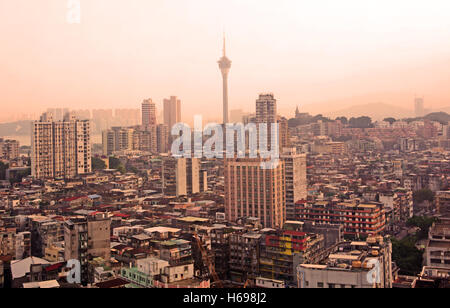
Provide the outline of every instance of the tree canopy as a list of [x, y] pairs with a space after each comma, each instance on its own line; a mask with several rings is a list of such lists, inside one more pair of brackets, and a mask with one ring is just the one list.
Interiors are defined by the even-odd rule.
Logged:
[[391, 125], [397, 121], [395, 118], [389, 117], [387, 118], [386, 118], [382, 121], [389, 122]]
[[400, 269], [401, 274], [416, 276], [422, 269], [423, 255], [421, 251], [417, 249], [416, 244], [415, 237], [407, 237], [399, 241], [398, 239], [392, 238], [392, 246], [393, 250], [392, 255], [392, 259]]
[[92, 157], [92, 169], [95, 170], [102, 170], [106, 169], [106, 163], [101, 159], [97, 157]]
[[9, 167], [9, 165], [2, 162], [0, 162], [0, 180], [5, 180], [6, 176], [6, 171]]
[[122, 173], [122, 174], [126, 173], [126, 169], [125, 167], [119, 159], [115, 157], [110, 157], [109, 160], [109, 165], [111, 169], [115, 169]]
[[427, 189], [423, 189], [414, 192], [413, 195], [414, 202], [419, 204], [425, 201], [427, 201], [432, 202], [434, 199], [434, 194], [431, 190]]
[[350, 127], [355, 128], [369, 128], [373, 127], [371, 118], [366, 116], [361, 116], [363, 117], [351, 118], [349, 121], [349, 123]]

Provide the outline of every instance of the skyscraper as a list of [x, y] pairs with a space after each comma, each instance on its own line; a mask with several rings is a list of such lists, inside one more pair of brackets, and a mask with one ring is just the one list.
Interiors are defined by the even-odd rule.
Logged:
[[277, 122], [277, 102], [272, 93], [265, 94], [260, 94], [256, 102], [256, 119], [257, 123], [264, 123], [271, 124]]
[[[277, 112], [277, 102], [272, 93], [267, 93], [265, 94], [260, 94], [258, 99], [256, 101], [256, 123], [263, 123], [267, 124], [267, 133], [266, 131], [267, 139], [267, 145], [268, 149], [272, 149], [272, 126], [276, 124], [278, 119]], [[284, 145], [287, 146], [288, 140], [288, 133], [284, 129], [284, 139], [280, 140], [280, 131], [278, 128], [277, 135], [278, 145], [280, 145], [280, 141], [282, 146]], [[284, 123], [283, 127], [287, 128], [287, 123]]]
[[295, 203], [298, 201], [307, 199], [307, 175], [306, 154], [297, 153], [295, 148], [285, 148], [282, 153], [281, 158], [284, 162], [285, 166], [286, 207], [286, 220], [296, 220], [295, 213]]
[[54, 122], [51, 114], [43, 114], [39, 121], [35, 121], [32, 125], [32, 137], [31, 144], [32, 152], [31, 156], [32, 168], [32, 176], [38, 179], [51, 178], [72, 178], [78, 175], [91, 172], [91, 153], [90, 130], [90, 122], [78, 120], [73, 116], [68, 113], [65, 116], [63, 121]]
[[134, 127], [112, 127], [111, 129], [103, 131], [102, 137], [103, 151], [104, 156], [114, 154], [114, 152], [123, 151], [139, 151], [155, 153], [157, 152], [157, 125], [148, 125], [144, 131], [140, 126]]
[[173, 126], [181, 121], [181, 101], [175, 96], [171, 96], [170, 99], [164, 99], [163, 103], [164, 107], [164, 124], [168, 126], [169, 131], [169, 135]]
[[416, 117], [420, 117], [424, 116], [424, 99], [422, 98], [416, 98], [415, 101], [415, 113]]
[[279, 131], [279, 136], [278, 138], [281, 150], [290, 146], [290, 138], [288, 120], [284, 117], [278, 117]]
[[117, 151], [130, 150], [134, 150], [133, 137], [135, 131], [133, 128], [125, 127], [112, 127], [111, 129], [103, 131], [102, 135], [103, 151], [103, 155], [110, 155]]
[[154, 102], [150, 99], [143, 100], [141, 114], [142, 112], [142, 125], [144, 129], [151, 125], [155, 125], [157, 124], [156, 115], [156, 106]]
[[226, 43], [225, 38], [224, 36], [223, 49], [223, 55], [218, 62], [220, 70], [221, 70], [223, 81], [223, 123], [225, 124], [229, 122], [229, 120], [228, 115], [229, 117], [228, 108], [228, 74], [231, 67], [232, 62], [226, 57]]
[[249, 217], [259, 218], [260, 222], [264, 227], [271, 228], [281, 228], [285, 220], [285, 181], [284, 162], [281, 160], [275, 169], [265, 169], [261, 168], [261, 164], [264, 160], [260, 158], [238, 158], [236, 159], [226, 159], [224, 172], [225, 180], [225, 212], [227, 220], [234, 222], [240, 218]]
[[169, 150], [169, 146], [168, 142], [169, 138], [169, 130], [167, 125], [163, 124], [159, 124], [157, 127], [157, 149], [158, 153], [167, 153]]
[[196, 158], [176, 158], [169, 156], [163, 158], [161, 170], [161, 177], [164, 194], [168, 196], [183, 196], [195, 194], [200, 192], [200, 161]]
[[14, 140], [5, 140], [1, 138], [0, 139], [0, 159], [4, 159], [9, 161], [12, 160], [17, 159], [19, 156], [19, 151], [20, 145], [18, 141]]
[[96, 213], [72, 218], [64, 222], [64, 246], [65, 260], [68, 261], [74, 259], [80, 261], [81, 271], [81, 282], [84, 286], [88, 283], [92, 283], [89, 278], [88, 271], [88, 265], [89, 258], [95, 258], [99, 257], [109, 261], [110, 257], [110, 239], [111, 219], [104, 213]]

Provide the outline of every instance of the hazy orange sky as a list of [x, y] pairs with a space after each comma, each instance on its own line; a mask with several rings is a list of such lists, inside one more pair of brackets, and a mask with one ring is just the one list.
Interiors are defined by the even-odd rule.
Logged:
[[415, 94], [425, 95], [427, 107], [450, 107], [450, 0], [379, 0], [375, 1], [347, 0], [272, 0], [81, 0], [81, 24], [67, 24], [67, 0], [0, 0], [0, 102], [3, 115], [15, 112], [38, 112], [49, 107], [90, 108], [138, 108], [144, 98], [152, 98], [160, 106], [163, 98], [176, 94], [182, 101], [183, 119], [201, 113], [206, 117], [221, 117], [221, 76], [216, 62], [221, 54], [222, 33], [225, 27], [228, 41], [228, 54], [233, 63], [230, 75], [230, 109], [254, 110], [255, 100], [259, 92], [274, 92], [278, 100], [280, 112], [293, 111], [296, 105], [320, 106], [319, 102], [336, 101], [343, 105], [347, 102], [353, 104], [352, 97], [365, 97], [361, 103], [383, 102], [411, 108]]

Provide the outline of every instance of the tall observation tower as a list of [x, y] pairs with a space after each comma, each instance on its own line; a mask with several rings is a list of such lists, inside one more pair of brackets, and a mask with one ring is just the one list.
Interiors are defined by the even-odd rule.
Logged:
[[231, 67], [232, 62], [226, 57], [226, 42], [225, 37], [224, 35], [223, 46], [223, 55], [218, 62], [222, 75], [223, 79], [223, 123], [225, 124], [229, 122], [228, 115], [229, 117], [228, 108], [228, 74]]

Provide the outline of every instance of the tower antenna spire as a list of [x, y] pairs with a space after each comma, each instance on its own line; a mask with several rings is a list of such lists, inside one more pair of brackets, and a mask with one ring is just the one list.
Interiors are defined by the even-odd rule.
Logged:
[[226, 57], [226, 40], [225, 31], [223, 34], [223, 56]]

